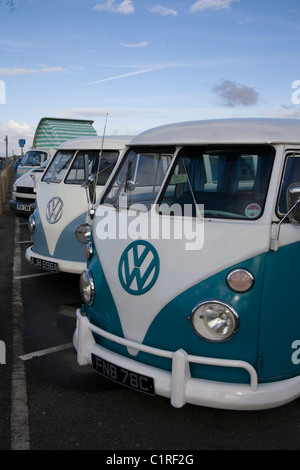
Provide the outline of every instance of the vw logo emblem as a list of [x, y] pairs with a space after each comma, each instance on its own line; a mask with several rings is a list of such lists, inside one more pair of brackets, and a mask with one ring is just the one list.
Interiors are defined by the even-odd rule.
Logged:
[[156, 282], [159, 272], [160, 265], [158, 253], [150, 243], [145, 241], [136, 241], [127, 246], [127, 247], [122, 254], [120, 259], [118, 272], [120, 281], [123, 288], [129, 293], [135, 295], [142, 295], [151, 289]]
[[58, 197], [55, 197], [51, 198], [47, 205], [46, 211], [46, 215], [47, 221], [51, 224], [53, 224], [59, 221], [62, 216], [63, 212], [63, 204], [62, 200]]

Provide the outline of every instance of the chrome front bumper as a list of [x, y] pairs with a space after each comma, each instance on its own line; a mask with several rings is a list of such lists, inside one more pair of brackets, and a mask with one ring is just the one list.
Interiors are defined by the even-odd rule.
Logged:
[[[156, 394], [170, 399], [172, 405], [178, 409], [186, 403], [215, 408], [237, 410], [257, 410], [277, 407], [296, 399], [300, 394], [300, 377], [258, 385], [258, 378], [255, 370], [248, 362], [240, 361], [219, 359], [188, 355], [185, 351], [181, 349], [175, 352], [154, 348], [113, 335], [91, 324], [86, 316], [78, 309], [76, 313], [77, 317], [77, 323], [73, 338], [73, 343], [77, 353], [77, 360], [79, 365], [92, 365], [91, 355], [93, 354], [105, 360], [128, 370], [154, 378], [155, 390]], [[226, 383], [192, 378], [190, 372], [190, 363], [202, 364], [225, 367], [233, 367], [245, 369], [249, 374], [251, 384]], [[96, 343], [92, 333], [95, 333], [100, 336], [127, 347], [161, 357], [166, 357], [172, 360], [172, 372], [165, 371], [112, 352]]]

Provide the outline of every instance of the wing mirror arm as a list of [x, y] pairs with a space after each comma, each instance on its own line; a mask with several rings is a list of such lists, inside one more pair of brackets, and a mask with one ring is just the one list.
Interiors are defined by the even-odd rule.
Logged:
[[[93, 173], [91, 173], [87, 179], [82, 185], [85, 188], [86, 192], [87, 199], [87, 203], [93, 205], [95, 201], [96, 187], [95, 181], [95, 177]], [[89, 211], [89, 215], [91, 219], [93, 219], [95, 214], [95, 209], [92, 207]]]
[[296, 225], [300, 225], [300, 211], [298, 206], [298, 210], [293, 213], [295, 208], [299, 205], [300, 201], [300, 184], [293, 184], [288, 187], [286, 195], [287, 195], [287, 207], [288, 211], [276, 226], [276, 232], [275, 237], [271, 239], [270, 248], [271, 250], [277, 252], [279, 245], [279, 241], [280, 229], [283, 222], [289, 217], [290, 222]]

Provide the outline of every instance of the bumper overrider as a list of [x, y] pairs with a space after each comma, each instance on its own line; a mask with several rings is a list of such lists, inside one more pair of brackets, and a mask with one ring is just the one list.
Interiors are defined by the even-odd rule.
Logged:
[[[245, 361], [210, 358], [190, 355], [181, 349], [175, 352], [158, 349], [134, 342], [107, 332], [90, 323], [87, 317], [78, 309], [76, 313], [77, 319], [76, 329], [73, 336], [73, 343], [77, 353], [77, 360], [79, 365], [93, 365], [93, 358], [98, 357], [110, 364], [115, 364], [125, 370], [153, 378], [155, 394], [169, 398], [173, 407], [180, 408], [187, 403], [202, 406], [222, 409], [237, 410], [259, 410], [277, 407], [296, 399], [300, 396], [300, 377], [297, 377], [270, 383], [258, 384], [258, 378], [255, 369]], [[226, 383], [192, 378], [190, 372], [190, 363], [204, 364], [215, 366], [243, 368], [249, 373], [250, 384], [242, 384]], [[116, 343], [158, 356], [170, 358], [172, 362], [172, 372], [165, 371], [120, 355], [101, 346], [94, 341], [93, 333]]]

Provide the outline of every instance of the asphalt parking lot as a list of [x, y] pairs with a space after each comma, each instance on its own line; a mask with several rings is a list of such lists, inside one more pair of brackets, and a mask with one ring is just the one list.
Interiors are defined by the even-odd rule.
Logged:
[[[145, 395], [113, 383], [86, 367], [78, 367], [72, 344], [72, 336], [75, 325], [75, 311], [81, 302], [78, 285], [79, 276], [63, 274], [46, 274], [30, 267], [23, 255], [30, 241], [26, 220], [15, 218], [6, 204], [4, 213], [0, 218], [0, 260], [1, 264], [0, 279], [1, 296], [0, 339], [5, 345], [5, 363], [0, 364], [0, 450], [105, 450], [105, 459], [126, 455], [141, 456], [143, 450], [155, 456], [166, 452], [173, 456], [182, 453], [194, 456], [194, 464], [203, 450], [297, 450], [300, 446], [300, 399], [277, 409], [256, 412], [239, 412], [205, 408], [186, 405], [180, 409], [173, 408], [167, 399]], [[164, 463], [153, 458], [152, 464]]]

